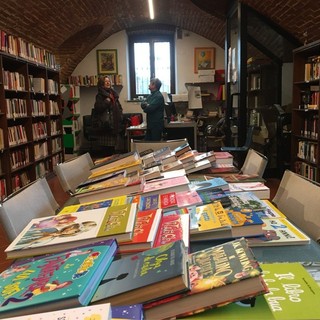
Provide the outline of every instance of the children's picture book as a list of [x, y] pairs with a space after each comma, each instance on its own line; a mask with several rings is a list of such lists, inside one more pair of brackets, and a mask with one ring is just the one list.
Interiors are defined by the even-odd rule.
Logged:
[[203, 203], [201, 198], [197, 192], [198, 191], [191, 190], [187, 190], [189, 191], [184, 191], [178, 192], [176, 193], [177, 205], [178, 208], [182, 208], [191, 206], [195, 206], [202, 205]]
[[191, 189], [194, 190], [199, 191], [203, 191], [214, 190], [212, 191], [219, 190], [228, 191], [229, 189], [229, 184], [222, 178], [216, 177], [218, 178], [213, 178], [209, 180], [199, 181], [191, 181], [190, 186]]
[[79, 307], [60, 310], [48, 312], [39, 313], [35, 313], [28, 315], [21, 315], [17, 317], [10, 318], [10, 320], [45, 320], [43, 319], [50, 320], [109, 320], [113, 319], [111, 305], [108, 303], [92, 306], [83, 306]]
[[235, 208], [239, 210], [244, 210], [248, 209], [254, 211], [264, 209], [266, 206], [265, 202], [257, 197], [256, 195], [251, 192], [233, 192], [228, 194], [228, 196], [231, 202], [231, 208]]
[[208, 204], [195, 207], [195, 211], [191, 211], [190, 220], [190, 241], [199, 241], [208, 240], [231, 237], [231, 223], [227, 214], [220, 202], [216, 202]]
[[91, 173], [94, 173], [99, 172], [105, 170], [107, 171], [108, 169], [116, 167], [125, 166], [130, 163], [136, 162], [136, 161], [141, 159], [139, 153], [135, 151], [131, 151], [123, 154], [118, 154], [111, 157], [107, 157], [102, 159], [97, 160], [93, 163], [95, 164], [93, 168], [91, 168]]
[[278, 218], [274, 219], [270, 218], [262, 218], [263, 222], [263, 233], [261, 236], [248, 238], [248, 242], [250, 247], [276, 246], [293, 245], [302, 245], [309, 244], [311, 240], [308, 236], [286, 218]]
[[88, 305], [100, 282], [114, 258], [118, 247], [116, 240], [110, 238], [109, 240], [93, 242], [83, 246], [74, 246], [72, 249], [54, 254], [42, 255], [37, 257], [19, 260], [0, 274], [0, 317], [7, 317], [31, 314], [35, 312], [45, 312], [80, 306], [84, 306]]
[[262, 270], [249, 247], [245, 239], [241, 238], [189, 254], [189, 270], [191, 285], [191, 291], [145, 304], [145, 317], [148, 319], [158, 320], [186, 316], [196, 312], [200, 313], [209, 308], [214, 308], [223, 305], [257, 296], [268, 292], [268, 288], [262, 276]]
[[320, 309], [317, 307], [320, 300], [320, 287], [304, 267], [299, 263], [291, 263], [277, 263], [267, 264], [269, 263], [260, 264], [264, 274], [264, 278], [269, 288], [269, 293], [265, 294], [264, 297], [268, 304], [275, 320], [290, 319], [302, 320], [313, 319], [320, 319]]
[[108, 302], [115, 306], [140, 303], [144, 303], [191, 289], [190, 288], [188, 265], [187, 263], [188, 255], [182, 240], [173, 242], [116, 260], [111, 265], [101, 282], [90, 303], [97, 303]]
[[183, 240], [185, 247], [187, 252], [189, 252], [190, 242], [190, 218], [188, 210], [178, 209], [179, 210], [169, 211], [162, 215], [160, 223], [154, 244], [154, 247], [156, 247], [179, 240]]
[[144, 184], [143, 193], [144, 195], [157, 194], [169, 192], [173, 191], [176, 192], [189, 190], [189, 179], [185, 176], [179, 176], [177, 177], [165, 179], [160, 179], [149, 181], [148, 181]]
[[135, 223], [135, 229], [134, 227], [133, 237], [131, 241], [119, 243], [119, 253], [131, 253], [138, 252], [152, 248], [153, 246], [160, 222], [162, 214], [162, 209], [154, 209], [152, 210], [138, 211]]
[[[144, 318], [143, 309], [143, 305], [141, 304], [134, 304], [130, 305], [116, 306], [111, 306], [112, 314], [112, 319], [122, 319], [139, 320], [143, 320]], [[91, 319], [94, 320], [101, 320], [99, 319]], [[92, 320], [90, 319], [84, 319], [87, 320]]]
[[137, 204], [125, 204], [106, 208], [96, 209], [71, 214], [59, 215], [33, 219], [30, 222], [14, 241], [9, 245], [5, 251], [8, 259], [37, 255], [48, 253], [54, 253], [62, 250], [66, 250], [78, 245], [83, 245], [91, 242], [98, 238], [102, 240], [110, 238], [116, 238], [118, 242], [128, 241], [132, 239], [137, 209]]
[[77, 189], [73, 195], [75, 197], [82, 203], [100, 200], [104, 198], [120, 196], [121, 195], [128, 195], [138, 193], [140, 193], [143, 189], [145, 182], [144, 178], [136, 173], [135, 175], [122, 178], [111, 181], [110, 180], [85, 187]]
[[207, 204], [217, 201], [219, 201], [225, 209], [231, 206], [231, 201], [229, 198], [229, 197], [223, 190], [217, 189], [218, 190], [213, 190], [197, 191], [203, 203], [203, 204]]
[[97, 178], [97, 177], [119, 171], [125, 170], [127, 174], [132, 172], [141, 170], [142, 168], [142, 161], [140, 157], [139, 159], [138, 159], [134, 161], [130, 161], [121, 165], [113, 166], [106, 168], [97, 168], [97, 170], [95, 170], [91, 169], [91, 175], [87, 178], [90, 179]]
[[66, 206], [59, 211], [58, 215], [76, 212], [80, 212], [93, 209], [105, 208], [106, 207], [119, 205], [126, 204], [127, 202], [127, 196], [119, 196], [117, 197], [94, 201], [81, 204], [72, 205]]
[[242, 319], [249, 320], [287, 320], [291, 319], [300, 320], [320, 319], [319, 308], [315, 307], [319, 298], [319, 289], [315, 287], [314, 281], [310, 277], [299, 265], [299, 263], [292, 263], [274, 263], [270, 264], [264, 263], [260, 265], [263, 271], [265, 281], [269, 288], [269, 293], [251, 299], [229, 304], [228, 305], [206, 311], [200, 314], [195, 314], [185, 319], [194, 320], [211, 320], [215, 319], [224, 320], [238, 320]]
[[270, 190], [268, 186], [267, 186], [262, 182], [240, 182], [236, 183], [229, 183], [229, 192], [240, 192], [244, 191], [251, 192], [256, 195], [259, 199], [269, 199], [270, 197]]

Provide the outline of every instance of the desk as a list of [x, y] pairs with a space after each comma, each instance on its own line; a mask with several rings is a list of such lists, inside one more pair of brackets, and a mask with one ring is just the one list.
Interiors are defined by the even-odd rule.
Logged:
[[[127, 147], [128, 153], [130, 150], [130, 143], [132, 138], [138, 138], [140, 139], [144, 137], [146, 132], [147, 128], [146, 126], [141, 127], [139, 126], [131, 126], [126, 128], [127, 142]], [[142, 134], [138, 136], [133, 133], [136, 131], [142, 131]]]
[[[197, 150], [197, 123], [193, 121], [190, 122], [174, 121], [173, 122], [165, 123], [165, 128], [167, 132], [167, 140], [173, 140], [183, 138], [187, 138], [191, 148]], [[191, 129], [191, 136], [189, 133], [188, 135], [188, 129]], [[189, 138], [188, 137], [189, 134]]]

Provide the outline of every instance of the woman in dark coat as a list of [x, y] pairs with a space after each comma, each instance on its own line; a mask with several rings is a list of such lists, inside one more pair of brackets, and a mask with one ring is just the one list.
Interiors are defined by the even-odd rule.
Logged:
[[101, 128], [101, 135], [99, 140], [101, 145], [108, 146], [114, 146], [116, 151], [121, 151], [123, 144], [121, 133], [123, 133], [123, 110], [121, 105], [119, 101], [119, 96], [116, 91], [112, 88], [112, 84], [110, 79], [107, 75], [99, 78], [97, 86], [98, 88], [98, 92], [95, 98], [95, 102], [92, 117], [92, 124], [93, 128]]

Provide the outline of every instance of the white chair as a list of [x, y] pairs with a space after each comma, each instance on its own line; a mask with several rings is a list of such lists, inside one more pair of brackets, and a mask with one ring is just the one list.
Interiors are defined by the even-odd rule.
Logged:
[[131, 145], [130, 147], [131, 151], [136, 151], [140, 153], [148, 149], [152, 149], [154, 151], [158, 150], [164, 147], [169, 146], [171, 150], [172, 150], [185, 143], [189, 141], [185, 137], [184, 139], [180, 139], [163, 141], [153, 141], [135, 140], [131, 139]]
[[272, 200], [274, 204], [278, 207], [280, 211], [284, 213], [288, 219], [294, 223], [298, 227], [307, 234], [315, 241], [320, 242], [320, 217], [319, 210], [320, 186], [312, 181], [305, 178], [287, 169], [284, 173], [275, 196]]
[[0, 208], [0, 219], [8, 236], [9, 241], [13, 241], [16, 237], [33, 218], [37, 218], [54, 215], [60, 207], [53, 195], [46, 178], [40, 178], [32, 183], [12, 194], [1, 203]]
[[253, 149], [249, 149], [247, 154], [243, 165], [239, 171], [243, 174], [253, 175], [252, 174], [258, 175], [258, 177], [262, 178], [266, 168], [268, 162], [268, 158], [264, 155]]
[[72, 194], [75, 190], [78, 185], [83, 182], [88, 178], [91, 173], [90, 170], [94, 164], [92, 159], [89, 153], [84, 154], [79, 156], [68, 161], [66, 161], [57, 165], [54, 170], [64, 191]]

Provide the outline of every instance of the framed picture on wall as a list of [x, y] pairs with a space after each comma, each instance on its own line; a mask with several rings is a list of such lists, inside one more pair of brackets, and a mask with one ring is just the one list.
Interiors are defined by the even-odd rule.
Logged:
[[214, 69], [215, 67], [215, 48], [213, 47], [199, 47], [194, 49], [194, 73], [198, 73], [199, 70], [207, 70]]
[[118, 69], [117, 50], [115, 49], [107, 49], [103, 50], [97, 50], [97, 64], [98, 74], [118, 74]]

